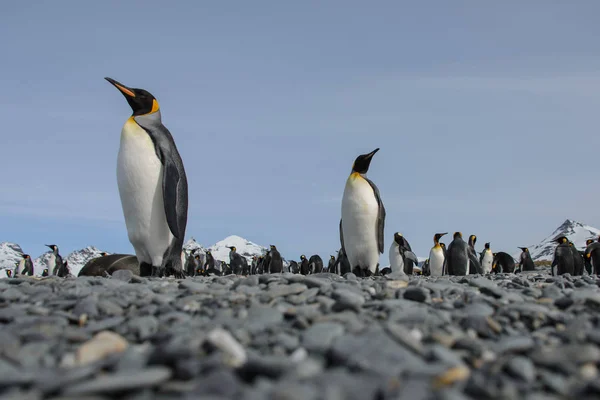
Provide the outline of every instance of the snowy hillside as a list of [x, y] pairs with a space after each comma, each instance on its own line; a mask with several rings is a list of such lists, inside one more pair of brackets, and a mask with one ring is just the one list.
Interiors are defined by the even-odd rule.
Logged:
[[183, 250], [188, 254], [192, 251], [198, 249], [203, 252], [206, 250], [205, 247], [200, 244], [199, 244], [193, 237], [186, 242], [185, 242], [183, 246]]
[[227, 237], [208, 248], [215, 259], [229, 263], [229, 254], [230, 250], [226, 246], [235, 246], [238, 253], [243, 256], [251, 263], [253, 255], [259, 256], [265, 254], [267, 250], [267, 248], [254, 243], [236, 235], [232, 235]]
[[[534, 261], [549, 260], [550, 262], [553, 258], [555, 249], [557, 245], [553, 240], [558, 236], [563, 235], [573, 242], [577, 248], [581, 250], [585, 248], [585, 243], [587, 239], [592, 239], [596, 240], [600, 235], [600, 229], [595, 228], [588, 225], [583, 224], [579, 222], [567, 219], [564, 223], [559, 226], [554, 232], [543, 240], [538, 244], [533, 246], [529, 246], [529, 250]], [[517, 260], [519, 259], [520, 251], [518, 251], [512, 256]]]
[[[13, 243], [7, 242], [2, 242], [0, 245], [0, 269], [4, 269], [9, 268], [11, 269], [15, 267], [15, 264], [19, 262], [22, 258], [23, 251], [19, 245]], [[5, 272], [0, 273], [0, 277], [5, 277]]]

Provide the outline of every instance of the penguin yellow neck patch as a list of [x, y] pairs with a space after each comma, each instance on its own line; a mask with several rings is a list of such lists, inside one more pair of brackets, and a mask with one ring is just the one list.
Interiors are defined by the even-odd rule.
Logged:
[[159, 110], [159, 106], [157, 100], [155, 99], [153, 99], [153, 102], [152, 107], [150, 113], [153, 113]]

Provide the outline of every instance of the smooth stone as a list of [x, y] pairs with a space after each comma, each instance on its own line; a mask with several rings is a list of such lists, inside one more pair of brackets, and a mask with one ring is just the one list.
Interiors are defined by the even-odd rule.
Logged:
[[172, 373], [169, 368], [159, 366], [155, 366], [142, 370], [129, 373], [107, 374], [86, 382], [79, 383], [65, 389], [65, 394], [82, 394], [105, 393], [110, 393], [156, 386], [166, 381], [171, 377]]
[[531, 383], [535, 380], [536, 374], [535, 366], [532, 361], [528, 358], [521, 356], [517, 356], [510, 359], [506, 366], [507, 372], [513, 376], [521, 379], [527, 383]]
[[333, 298], [336, 299], [336, 303], [333, 305], [332, 310], [337, 312], [347, 310], [351, 310], [357, 312], [359, 312], [362, 306], [366, 302], [363, 296], [350, 290], [346, 289], [336, 289], [333, 293]]
[[327, 351], [335, 338], [342, 335], [345, 330], [344, 326], [338, 323], [330, 322], [323, 322], [321, 323], [317, 323], [313, 325], [308, 329], [302, 333], [302, 344], [308, 350], [322, 353]]
[[424, 302], [426, 302], [429, 298], [429, 293], [424, 289], [420, 287], [410, 287], [406, 288], [403, 294], [403, 298], [405, 299], [423, 303]]
[[114, 279], [125, 282], [127, 283], [131, 281], [134, 275], [132, 271], [127, 269], [122, 269], [120, 270], [114, 271], [112, 274], [112, 279]]

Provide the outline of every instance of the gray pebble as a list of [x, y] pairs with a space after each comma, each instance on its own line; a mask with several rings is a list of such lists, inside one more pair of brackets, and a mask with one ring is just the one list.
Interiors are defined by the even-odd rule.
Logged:
[[157, 366], [142, 370], [124, 374], [125, 373], [104, 375], [89, 381], [76, 384], [65, 389], [65, 394], [83, 394], [106, 393], [111, 393], [129, 390], [156, 386], [168, 380], [171, 376], [171, 369], [164, 367]]
[[335, 338], [342, 335], [345, 330], [342, 324], [331, 322], [324, 322], [322, 323], [317, 323], [310, 327], [310, 328], [303, 332], [302, 337], [302, 344], [308, 351], [323, 352], [328, 350]]
[[363, 296], [350, 290], [346, 289], [336, 289], [333, 293], [333, 297], [336, 301], [332, 308], [333, 311], [338, 311], [351, 310], [359, 313], [361, 307], [366, 302]]

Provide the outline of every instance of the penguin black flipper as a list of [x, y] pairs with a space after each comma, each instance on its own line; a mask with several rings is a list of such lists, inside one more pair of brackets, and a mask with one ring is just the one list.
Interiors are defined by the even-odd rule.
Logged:
[[469, 248], [468, 255], [469, 255], [470, 265], [477, 275], [478, 274], [483, 274], [483, 270], [482, 269], [481, 264], [477, 258], [477, 254], [476, 253], [473, 249]]
[[377, 229], [377, 233], [378, 247], [379, 253], [384, 253], [384, 231], [385, 223], [386, 211], [381, 198], [379, 191], [377, 187], [371, 180], [366, 177], [364, 177], [371, 187], [375, 195], [378, 206]]
[[163, 188], [163, 197], [166, 219], [172, 234], [179, 239], [181, 238], [181, 234], [179, 220], [177, 211], [178, 207], [178, 195], [177, 195], [180, 177], [177, 168], [174, 163], [170, 162], [167, 158], [163, 156], [165, 161], [163, 163], [164, 168], [162, 184]]
[[344, 248], [343, 229], [342, 231], [342, 219], [340, 219], [339, 227], [339, 231], [340, 237], [341, 248]]
[[409, 250], [405, 250], [403, 255], [404, 255], [405, 258], [412, 261], [417, 265], [418, 265], [418, 259], [415, 253]]

